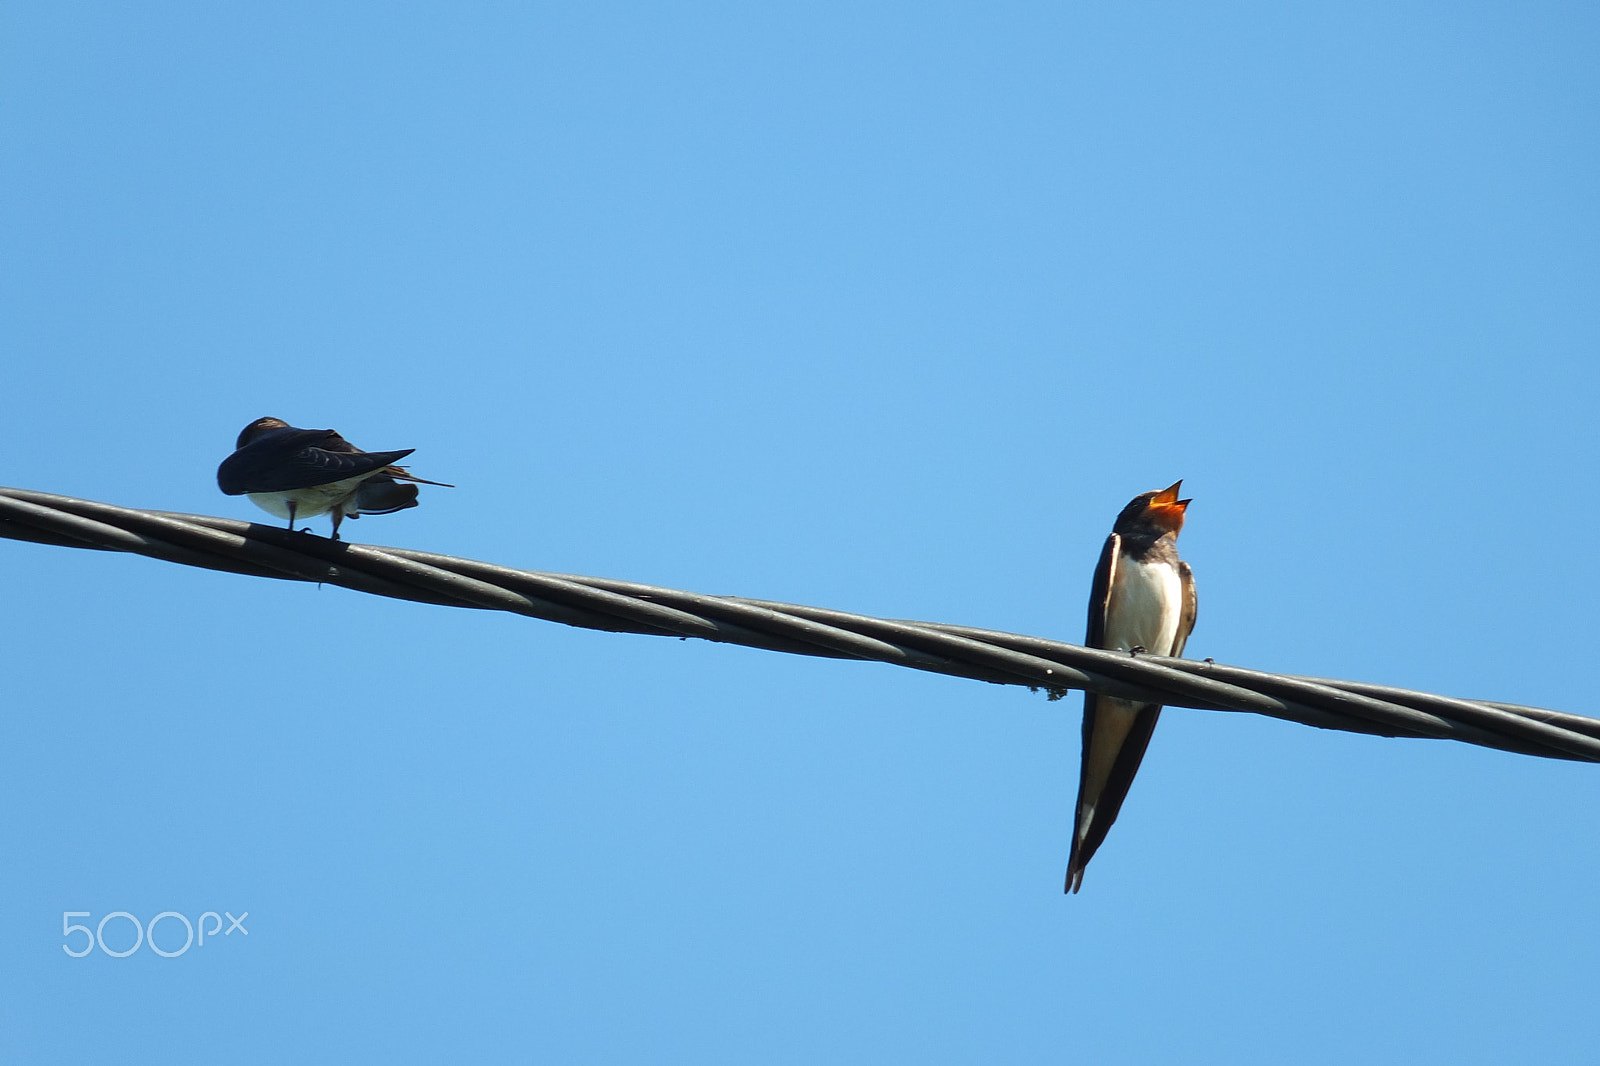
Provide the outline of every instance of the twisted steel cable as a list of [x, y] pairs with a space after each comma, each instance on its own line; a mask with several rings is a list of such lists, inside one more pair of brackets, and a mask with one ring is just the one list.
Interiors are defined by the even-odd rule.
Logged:
[[0, 488], [0, 537], [63, 546], [129, 552], [182, 564], [255, 576], [333, 584], [363, 592], [426, 603], [504, 611], [596, 630], [697, 638], [796, 654], [870, 660], [995, 683], [1044, 688], [1054, 696], [1076, 688], [1131, 700], [1210, 710], [1251, 712], [1322, 728], [1387, 736], [1446, 738], [1534, 756], [1600, 762], [1600, 720], [1553, 710], [1449, 697], [1374, 684], [1269, 673], [1210, 662], [1132, 655], [1028, 636], [955, 625], [883, 619], [822, 608], [742, 598], [706, 595], [618, 580], [520, 570], [428, 552], [356, 544], [233, 519], [135, 509], [22, 489]]

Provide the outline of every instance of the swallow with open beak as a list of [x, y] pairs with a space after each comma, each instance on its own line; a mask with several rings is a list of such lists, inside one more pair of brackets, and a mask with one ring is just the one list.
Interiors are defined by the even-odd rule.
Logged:
[[247, 425], [238, 437], [235, 451], [218, 467], [217, 478], [221, 491], [228, 495], [244, 495], [268, 513], [287, 519], [292, 530], [297, 519], [331, 513], [333, 526], [332, 539], [339, 540], [339, 527], [344, 518], [356, 519], [362, 515], [387, 514], [418, 505], [417, 483], [455, 487], [416, 477], [394, 462], [412, 453], [412, 449], [368, 453], [352, 445], [333, 430], [299, 429], [275, 417], [262, 417]]
[[[1192, 570], [1178, 558], [1176, 543], [1190, 500], [1177, 499], [1181, 481], [1164, 490], [1143, 493], [1132, 500], [1119, 515], [1101, 553], [1092, 586], [1085, 643], [1088, 647], [1180, 657], [1196, 619], [1197, 603]], [[1161, 706], [1112, 698], [1085, 691], [1082, 764], [1066, 886], [1067, 893], [1079, 892], [1085, 867], [1100, 846], [1115, 819], [1142, 760], [1161, 711]]]

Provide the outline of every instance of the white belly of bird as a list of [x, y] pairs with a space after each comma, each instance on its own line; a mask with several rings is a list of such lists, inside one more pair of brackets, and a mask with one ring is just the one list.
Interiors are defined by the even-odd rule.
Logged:
[[1178, 630], [1182, 600], [1182, 587], [1176, 566], [1164, 563], [1140, 563], [1123, 556], [1118, 561], [1118, 570], [1108, 606], [1105, 635], [1107, 648], [1128, 651], [1139, 646], [1152, 655], [1171, 655]]
[[368, 473], [360, 476], [323, 485], [279, 492], [246, 493], [250, 500], [270, 514], [286, 519], [290, 518], [289, 503], [295, 503], [295, 519], [303, 519], [322, 515], [355, 494], [362, 482], [374, 475]]

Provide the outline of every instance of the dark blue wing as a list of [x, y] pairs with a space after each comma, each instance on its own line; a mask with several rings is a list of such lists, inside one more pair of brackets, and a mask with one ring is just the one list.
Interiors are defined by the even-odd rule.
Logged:
[[287, 427], [265, 433], [224, 460], [217, 472], [219, 488], [228, 495], [262, 492], [282, 492], [328, 484], [379, 471], [411, 453], [414, 449], [379, 452], [364, 452], [355, 448], [332, 430], [306, 430]]

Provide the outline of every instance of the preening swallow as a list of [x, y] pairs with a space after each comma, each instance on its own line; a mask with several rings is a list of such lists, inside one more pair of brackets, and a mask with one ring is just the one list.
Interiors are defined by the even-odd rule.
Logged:
[[[1180, 481], [1164, 490], [1143, 493], [1132, 500], [1119, 515], [1101, 553], [1092, 586], [1085, 643], [1088, 647], [1180, 657], [1196, 619], [1197, 603], [1192, 570], [1178, 558], [1176, 543], [1190, 500], [1178, 500]], [[1079, 890], [1085, 868], [1115, 820], [1141, 762], [1158, 719], [1162, 706], [1116, 699], [1085, 692], [1082, 763], [1066, 888], [1072, 894]]]
[[236, 449], [218, 468], [217, 479], [221, 491], [228, 495], [245, 495], [261, 508], [278, 517], [287, 518], [291, 530], [297, 520], [330, 512], [333, 524], [332, 539], [339, 539], [339, 527], [344, 518], [356, 519], [362, 515], [385, 514], [417, 506], [418, 490], [415, 483], [454, 487], [413, 476], [394, 462], [412, 453], [414, 449], [367, 453], [352, 445], [333, 430], [298, 429], [275, 417], [262, 417], [247, 425], [237, 438]]

